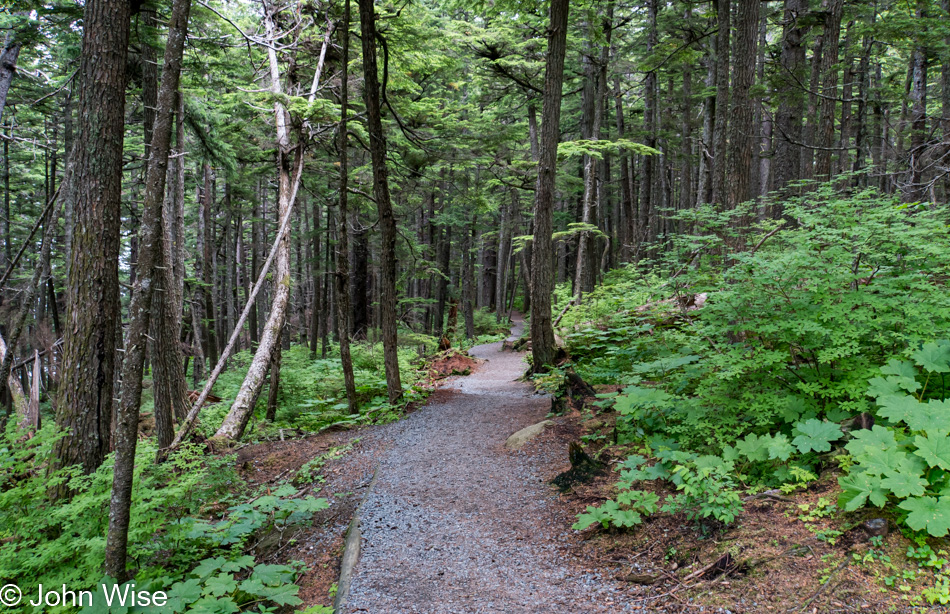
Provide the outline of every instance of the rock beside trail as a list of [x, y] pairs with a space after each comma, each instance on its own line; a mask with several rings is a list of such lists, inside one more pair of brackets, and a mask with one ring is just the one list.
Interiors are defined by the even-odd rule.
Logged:
[[519, 449], [526, 443], [537, 436], [541, 434], [546, 427], [554, 423], [550, 420], [545, 420], [541, 422], [524, 428], [511, 435], [506, 441], [505, 447], [510, 450], [515, 450]]

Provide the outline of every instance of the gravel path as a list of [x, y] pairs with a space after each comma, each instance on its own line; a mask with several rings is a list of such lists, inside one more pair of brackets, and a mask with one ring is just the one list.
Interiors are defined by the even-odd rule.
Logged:
[[[504, 442], [511, 433], [542, 420], [550, 408], [550, 399], [534, 394], [530, 385], [515, 381], [524, 372], [523, 354], [501, 351], [501, 343], [473, 347], [469, 354], [485, 360], [472, 375], [455, 379], [432, 395], [428, 404], [396, 425], [392, 447], [381, 459], [378, 481], [362, 508], [363, 547], [345, 608], [346, 612], [495, 613], [536, 612], [622, 612], [623, 592], [615, 582], [576, 566], [570, 551], [574, 538], [566, 528], [564, 514], [554, 503], [555, 493], [524, 454], [505, 451]], [[522, 322], [516, 321], [512, 336], [520, 335]]]

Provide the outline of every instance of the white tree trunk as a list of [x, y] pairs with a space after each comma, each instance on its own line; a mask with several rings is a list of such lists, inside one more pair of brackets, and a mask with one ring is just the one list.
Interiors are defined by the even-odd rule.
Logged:
[[[290, 245], [288, 227], [280, 228], [279, 244], [276, 257], [275, 288], [270, 314], [261, 335], [260, 342], [243, 383], [228, 414], [215, 435], [217, 439], [235, 440], [240, 438], [253, 412], [270, 366], [274, 346], [279, 343], [286, 316], [290, 293]], [[287, 113], [280, 101], [275, 101], [274, 107], [278, 149], [279, 187], [278, 218], [284, 220], [288, 218], [293, 207], [302, 171], [302, 147], [291, 148], [287, 123]], [[268, 7], [265, 17], [265, 29], [268, 39], [272, 43], [268, 48], [272, 93], [281, 95], [280, 76], [277, 55], [273, 45], [276, 41], [274, 18], [275, 7]], [[296, 156], [297, 165], [291, 177], [291, 154]]]

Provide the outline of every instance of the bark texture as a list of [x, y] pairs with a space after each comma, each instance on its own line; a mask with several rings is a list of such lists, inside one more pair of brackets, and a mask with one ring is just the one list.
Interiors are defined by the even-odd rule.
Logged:
[[397, 350], [396, 291], [396, 227], [389, 187], [386, 160], [386, 142], [381, 120], [381, 98], [377, 67], [375, 15], [373, 0], [359, 0], [359, 8], [363, 57], [364, 91], [373, 173], [374, 195], [376, 202], [381, 233], [380, 283], [379, 294], [380, 325], [384, 350], [384, 363], [386, 372], [388, 396], [391, 403], [397, 402], [402, 396]]
[[126, 580], [127, 549], [136, 446], [138, 438], [139, 409], [141, 404], [142, 381], [157, 268], [165, 263], [161, 260], [162, 222], [162, 208], [164, 200], [173, 121], [191, 4], [191, 0], [174, 0], [169, 28], [146, 176], [140, 235], [138, 276], [132, 290], [129, 331], [122, 372], [123, 382], [120, 404], [116, 419], [115, 446], [116, 452], [104, 568], [107, 575], [122, 582]]
[[129, 38], [130, 4], [125, 0], [87, 0], [84, 9], [77, 129], [73, 151], [71, 192], [75, 202], [69, 273], [66, 289], [67, 321], [61, 360], [61, 375], [56, 422], [69, 433], [56, 443], [53, 465], [59, 467], [80, 464], [86, 473], [94, 471], [102, 462], [110, 447], [110, 427], [113, 411], [113, 397], [119, 312], [118, 264], [120, 241], [120, 215], [127, 51]]
[[556, 349], [552, 324], [551, 297], [554, 286], [554, 272], [553, 217], [557, 160], [557, 149], [560, 138], [560, 116], [569, 4], [569, 0], [551, 0], [549, 18], [548, 40], [542, 109], [542, 124], [540, 133], [538, 174], [536, 190], [534, 228], [531, 269], [531, 329], [533, 368], [535, 372], [541, 372], [554, 363]]
[[348, 106], [349, 87], [348, 83], [350, 0], [344, 0], [344, 12], [341, 30], [342, 69], [340, 103], [341, 107], [341, 115], [339, 131], [340, 169], [340, 200], [339, 227], [336, 256], [337, 272], [336, 278], [337, 290], [336, 307], [341, 360], [349, 410], [351, 414], [359, 414], [356, 393], [356, 387], [350, 348], [348, 317], [350, 309], [349, 294], [348, 223], [349, 219], [348, 202], [348, 150], [347, 146]]

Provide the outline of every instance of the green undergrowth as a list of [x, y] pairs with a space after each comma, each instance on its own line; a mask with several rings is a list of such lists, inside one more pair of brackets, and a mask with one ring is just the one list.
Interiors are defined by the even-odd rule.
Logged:
[[[264, 541], [286, 543], [299, 528], [313, 523], [316, 513], [330, 506], [326, 499], [300, 495], [307, 484], [324, 482], [321, 472], [327, 462], [347, 452], [355, 442], [336, 448], [304, 465], [284, 482], [251, 491], [237, 472], [235, 456], [210, 456], [202, 445], [185, 443], [166, 463], [155, 464], [155, 439], [144, 438], [138, 443], [129, 540], [129, 567], [134, 578], [121, 587], [102, 575], [114, 459], [112, 455], [91, 475], [82, 475], [78, 467], [56, 470], [47, 466], [51, 451], [61, 434], [50, 419], [45, 427], [29, 438], [11, 422], [0, 440], [0, 585], [17, 584], [29, 598], [39, 585], [94, 592], [94, 607], [76, 608], [71, 604], [34, 608], [23, 601], [16, 612], [137, 612], [214, 614], [287, 611], [302, 604], [295, 581], [304, 570], [302, 563], [266, 564]], [[399, 336], [399, 360], [405, 396], [399, 407], [388, 404], [381, 343], [356, 343], [351, 347], [361, 414], [348, 414], [338, 348], [332, 347], [327, 357], [311, 359], [309, 347], [296, 344], [283, 352], [277, 414], [273, 424], [263, 420], [268, 390], [264, 389], [245, 439], [276, 438], [278, 429], [318, 430], [327, 426], [396, 420], [409, 403], [423, 400], [426, 392], [421, 385], [427, 352], [436, 352], [438, 339], [404, 329]], [[247, 350], [234, 356], [213, 391], [224, 400], [203, 410], [199, 428], [208, 436], [219, 426], [245, 376], [252, 354]], [[164, 591], [168, 603], [131, 608], [105, 608], [105, 594]], [[501, 328], [489, 314], [479, 312], [481, 342], [499, 336]], [[52, 501], [53, 489], [67, 483], [71, 496]]]
[[[396, 406], [388, 403], [382, 342], [368, 341], [351, 343], [351, 351], [359, 410], [359, 415], [349, 414], [338, 345], [330, 344], [326, 358], [311, 358], [310, 348], [304, 344], [295, 344], [282, 352], [276, 419], [273, 423], [263, 422], [268, 396], [269, 382], [259, 397], [255, 410], [256, 421], [249, 426], [244, 438], [257, 439], [274, 438], [283, 429], [299, 429], [306, 432], [315, 432], [332, 425], [337, 426], [387, 422], [398, 418], [408, 405], [424, 400], [428, 392], [422, 385], [426, 372], [425, 366], [428, 357], [437, 353], [439, 341], [436, 337], [402, 328], [398, 336], [398, 354], [404, 400]], [[234, 355], [213, 389], [223, 400], [219, 403], [207, 406], [202, 412], [198, 429], [206, 436], [211, 436], [223, 420], [242, 383], [254, 354], [250, 349]], [[463, 351], [478, 344], [495, 342], [507, 336], [508, 322], [497, 323], [493, 313], [480, 309], [475, 311], [476, 337], [470, 340], [457, 332], [452, 339], [453, 346]], [[369, 339], [378, 337], [377, 331], [370, 331]]]
[[[129, 565], [135, 578], [129, 582], [137, 591], [166, 592], [169, 601], [161, 606], [105, 609], [103, 590], [110, 592], [115, 583], [102, 575], [112, 477], [113, 455], [92, 475], [82, 475], [77, 467], [55, 470], [45, 465], [53, 445], [61, 436], [54, 426], [47, 426], [28, 439], [11, 423], [0, 441], [0, 581], [18, 585], [26, 596], [35, 595], [38, 586], [94, 591], [93, 606], [80, 611], [230, 613], [247, 610], [267, 612], [301, 604], [294, 582], [303, 569], [302, 564], [266, 565], [251, 553], [257, 536], [273, 531], [283, 532], [312, 522], [316, 512], [329, 506], [325, 499], [295, 496], [298, 490], [289, 484], [250, 493], [235, 469], [234, 456], [208, 457], [201, 446], [185, 444], [165, 464], [152, 463], [156, 450], [150, 439], [138, 443], [129, 542]], [[71, 604], [33, 608], [26, 598], [15, 612], [77, 612]], [[50, 490], [67, 483], [72, 496], [52, 502]]]
[[[572, 361], [544, 378], [549, 386], [569, 367], [591, 384], [611, 386], [614, 391], [600, 394], [593, 410], [616, 413], [613, 442], [629, 455], [618, 466], [617, 497], [580, 515], [574, 528], [630, 529], [654, 513], [683, 513], [705, 531], [731, 524], [740, 517], [742, 495], [775, 487], [789, 494], [831, 471], [841, 483], [837, 505], [846, 513], [875, 506], [922, 546], [941, 552], [950, 528], [950, 396], [945, 374], [950, 373], [950, 296], [945, 285], [950, 264], [946, 207], [907, 205], [869, 191], [844, 196], [823, 188], [786, 205], [787, 227], [763, 226], [743, 235], [737, 222], [749, 211], [721, 213], [703, 207], [680, 218], [680, 224], [695, 231], [663, 247], [664, 259], [614, 272], [579, 306], [568, 311], [560, 325]], [[923, 598], [931, 603], [945, 602], [948, 566], [933, 564], [934, 586]], [[566, 304], [568, 288], [558, 288], [558, 303]]]

